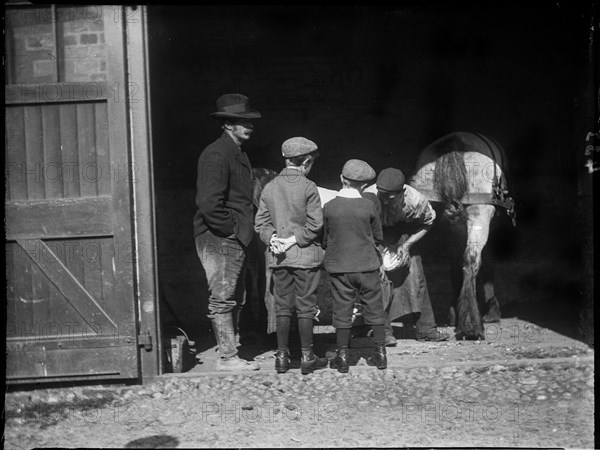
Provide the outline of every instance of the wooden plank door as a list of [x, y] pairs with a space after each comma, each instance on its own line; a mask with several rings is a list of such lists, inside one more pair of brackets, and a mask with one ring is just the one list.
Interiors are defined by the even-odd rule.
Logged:
[[77, 379], [136, 378], [140, 377], [137, 314], [134, 277], [134, 244], [132, 229], [132, 165], [129, 154], [124, 18], [119, 6], [78, 6], [12, 5], [6, 5], [6, 65], [5, 148], [6, 182], [5, 206], [6, 222], [7, 382], [16, 383]]

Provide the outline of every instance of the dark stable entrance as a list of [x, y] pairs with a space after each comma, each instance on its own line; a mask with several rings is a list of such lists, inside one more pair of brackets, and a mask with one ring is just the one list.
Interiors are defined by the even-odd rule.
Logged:
[[[321, 155], [310, 177], [321, 186], [337, 190], [340, 167], [348, 158], [365, 158], [377, 171], [392, 166], [411, 174], [419, 150], [450, 131], [475, 131], [490, 135], [503, 144], [508, 154], [510, 190], [517, 201], [518, 227], [512, 234], [498, 233], [489, 246], [506, 267], [499, 288], [509, 314], [519, 314], [519, 310], [536, 311], [537, 301], [550, 301], [576, 314], [579, 310], [582, 258], [578, 216], [582, 218], [576, 181], [580, 171], [581, 125], [574, 125], [573, 98], [589, 98], [583, 73], [592, 71], [586, 62], [587, 24], [578, 11], [543, 7], [433, 8], [412, 6], [356, 6], [341, 8], [321, 6], [152, 6], [148, 6], [151, 96], [159, 276], [163, 330], [184, 330], [199, 348], [214, 343], [206, 311], [206, 283], [195, 251], [192, 225], [197, 159], [202, 149], [220, 135], [219, 124], [209, 117], [220, 94], [242, 92], [263, 115], [246, 149], [254, 167], [281, 169], [280, 143], [291, 136], [304, 136], [318, 143]], [[443, 260], [438, 246], [444, 237], [430, 235], [423, 244], [430, 246], [430, 259], [424, 258], [426, 272]], [[438, 289], [430, 288], [436, 314], [441, 323], [447, 287], [441, 280]], [[257, 296], [247, 308], [258, 330], [263, 331], [264, 307]], [[440, 269], [440, 280], [447, 274]]]

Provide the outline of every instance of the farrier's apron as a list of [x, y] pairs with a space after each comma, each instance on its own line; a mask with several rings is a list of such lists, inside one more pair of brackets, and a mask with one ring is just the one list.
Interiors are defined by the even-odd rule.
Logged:
[[[384, 298], [384, 307], [391, 321], [402, 318], [409, 319], [411, 314], [421, 312], [424, 299], [429, 296], [421, 257], [417, 243], [411, 249], [411, 254], [408, 267], [403, 267], [385, 273], [389, 283], [383, 280]], [[422, 225], [410, 224], [403, 224], [392, 227], [384, 227], [384, 245], [399, 243], [404, 243], [415, 230]], [[386, 295], [391, 289], [391, 295]]]

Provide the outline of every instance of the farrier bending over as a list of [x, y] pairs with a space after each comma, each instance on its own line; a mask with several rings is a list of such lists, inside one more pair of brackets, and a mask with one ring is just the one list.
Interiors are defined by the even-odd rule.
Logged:
[[436, 214], [428, 200], [415, 189], [405, 183], [404, 175], [401, 170], [394, 168], [386, 168], [380, 172], [376, 182], [377, 196], [380, 201], [384, 251], [383, 257], [384, 261], [383, 266], [393, 285], [392, 299], [386, 299], [386, 345], [396, 345], [390, 321], [399, 318], [404, 321], [414, 320], [415, 335], [418, 340], [435, 341], [443, 341], [449, 338], [448, 333], [438, 332], [429, 295], [420, 253], [414, 245], [426, 235], [433, 224]]

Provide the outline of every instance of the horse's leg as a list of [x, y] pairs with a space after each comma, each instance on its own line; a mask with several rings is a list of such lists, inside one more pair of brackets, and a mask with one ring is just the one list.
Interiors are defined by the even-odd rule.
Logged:
[[448, 326], [456, 326], [456, 313], [458, 304], [458, 300], [462, 288], [463, 278], [462, 262], [467, 240], [467, 225], [466, 220], [459, 220], [451, 224], [449, 222], [446, 227], [446, 231], [448, 235], [448, 246], [450, 265], [450, 274], [452, 289], [452, 301], [448, 311]]
[[484, 339], [484, 332], [477, 301], [477, 291], [476, 286], [477, 278], [481, 265], [481, 256], [489, 235], [489, 225], [495, 210], [494, 205], [471, 205], [466, 208], [467, 218], [467, 241], [463, 259], [463, 282], [458, 301], [457, 320], [456, 328], [457, 332], [457, 338], [478, 339]]
[[482, 307], [482, 312], [484, 312], [483, 319], [482, 319], [484, 323], [492, 323], [499, 322], [501, 317], [499, 303], [495, 295], [494, 282], [494, 268], [492, 263], [488, 254], [487, 248], [484, 248], [482, 255], [482, 263], [479, 276], [481, 286]]

